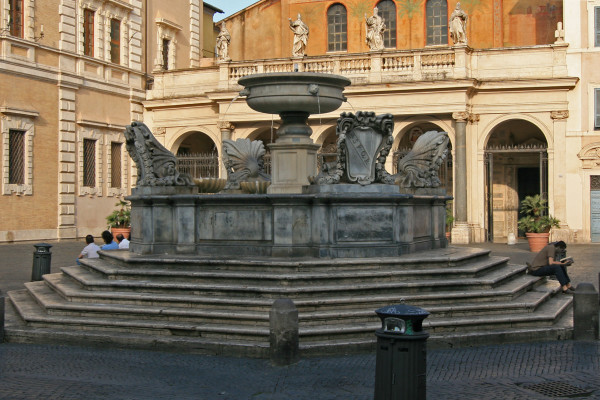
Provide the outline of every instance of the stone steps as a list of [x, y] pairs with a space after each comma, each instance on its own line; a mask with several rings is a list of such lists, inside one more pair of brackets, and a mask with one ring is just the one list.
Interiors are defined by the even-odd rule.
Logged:
[[[62, 268], [62, 273], [45, 275], [43, 281], [27, 283], [24, 290], [8, 292], [6, 340], [18, 342], [42, 342], [51, 339], [73, 344], [106, 343], [117, 346], [267, 357], [269, 340], [269, 311], [275, 298], [291, 298], [298, 309], [300, 343], [303, 354], [331, 354], [372, 349], [376, 339], [374, 333], [381, 324], [373, 310], [402, 302], [426, 308], [431, 314], [423, 326], [431, 335], [430, 341], [442, 345], [496, 343], [503, 340], [519, 341], [519, 335], [535, 338], [535, 331], [548, 340], [568, 337], [572, 331], [572, 323], [568, 318], [572, 297], [558, 294], [559, 284], [525, 274], [525, 266], [508, 264], [505, 258], [490, 257], [488, 252], [452, 248], [421, 253], [418, 264], [412, 255], [395, 258], [396, 264], [387, 259], [351, 260], [351, 271], [339, 264], [328, 271], [324, 260], [271, 261], [270, 266], [247, 269], [249, 261], [239, 262], [243, 269], [235, 270], [236, 262], [221, 260], [205, 269], [205, 259], [193, 266], [188, 259], [183, 265], [173, 266], [174, 260], [166, 258], [145, 268], [139, 263], [133, 268], [127, 260], [136, 259], [129, 253], [105, 252], [99, 260], [86, 260], [87, 265]], [[293, 275], [290, 268], [298, 268]], [[464, 337], [473, 337], [474, 343]]]
[[102, 274], [76, 266], [61, 268], [62, 272], [89, 290], [104, 291], [108, 290], [159, 293], [192, 293], [196, 295], [213, 296], [247, 296], [274, 299], [284, 297], [293, 299], [313, 296], [317, 297], [339, 293], [359, 295], [403, 293], [420, 293], [438, 291], [462, 290], [466, 288], [471, 290], [482, 289], [491, 289], [521, 273], [525, 270], [526, 266], [508, 265], [503, 268], [494, 270], [484, 276], [458, 279], [450, 279], [445, 276], [429, 279], [419, 279], [407, 280], [393, 279], [367, 280], [360, 277], [350, 280], [339, 282], [329, 279], [327, 283], [315, 284], [302, 283], [298, 284], [290, 283], [284, 286], [264, 285], [259, 281], [247, 282], [245, 284], [223, 283], [216, 277], [210, 282], [174, 282], [166, 280], [129, 279], [125, 280], [113, 279], [106, 279]]
[[[398, 257], [390, 257], [362, 259], [352, 258], [297, 258], [255, 257], [248, 259], [242, 259], [226, 257], [208, 257], [173, 255], [155, 255], [151, 256], [137, 255], [124, 250], [117, 250], [101, 252], [103, 262], [106, 266], [111, 265], [116, 268], [151, 270], [158, 269], [168, 269], [174, 271], [199, 271], [224, 270], [275, 273], [319, 272], [352, 271], [374, 269], [407, 269], [414, 270], [435, 268], [468, 266], [475, 262], [488, 259], [490, 251], [485, 249], [448, 247], [428, 250], [424, 252], [408, 254]], [[83, 264], [93, 262], [95, 260], [82, 259]], [[426, 254], [425, 259], [421, 254]]]
[[99, 259], [84, 260], [83, 265], [92, 272], [96, 272], [111, 280], [141, 280], [155, 282], [219, 283], [224, 284], [246, 285], [259, 283], [263, 286], [277, 286], [312, 285], [327, 284], [333, 280], [337, 284], [343, 283], [366, 282], [374, 281], [378, 282], [400, 279], [406, 280], [442, 278], [446, 277], [455, 278], [471, 278], [481, 276], [504, 265], [508, 259], [504, 257], [489, 257], [479, 260], [475, 260], [469, 264], [450, 268], [446, 265], [440, 266], [433, 263], [427, 269], [411, 269], [401, 265], [393, 269], [388, 266], [374, 266], [363, 270], [309, 271], [282, 272], [221, 269], [197, 270], [176, 270], [158, 267], [145, 269], [135, 268], [129, 268], [107, 263]]

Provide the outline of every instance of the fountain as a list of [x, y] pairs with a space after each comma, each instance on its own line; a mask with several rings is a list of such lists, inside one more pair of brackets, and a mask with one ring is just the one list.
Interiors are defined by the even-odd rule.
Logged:
[[[277, 113], [283, 118], [277, 142], [271, 145], [274, 160], [272, 182], [264, 194], [227, 193], [201, 194], [189, 176], [176, 171], [175, 157], [157, 142], [145, 124], [134, 122], [126, 130], [127, 149], [138, 167], [138, 181], [130, 197], [133, 232], [129, 251], [101, 251], [101, 259], [81, 259], [82, 266], [62, 268], [62, 273], [44, 275], [44, 282], [28, 282], [25, 290], [9, 292], [6, 333], [7, 340], [30, 342], [60, 339], [64, 343], [106, 343], [130, 347], [263, 357], [269, 355], [269, 311], [277, 298], [290, 298], [298, 309], [300, 350], [303, 355], [373, 350], [378, 322], [374, 309], [405, 301], [428, 308], [432, 315], [426, 322], [432, 341], [446, 345], [469, 344], [469, 340], [495, 342], [518, 338], [521, 329], [529, 329], [536, 341], [568, 336], [569, 326], [553, 325], [568, 309], [570, 302], [565, 298], [544, 302], [552, 295], [535, 277], [523, 274], [524, 266], [507, 265], [507, 258], [489, 257], [489, 251], [447, 247], [444, 230], [446, 193], [438, 188], [437, 167], [445, 155], [448, 139], [447, 133], [429, 132], [419, 137], [411, 153], [399, 161], [397, 174], [391, 175], [383, 168], [393, 142], [393, 117], [370, 112], [342, 113], [337, 124], [338, 159], [316, 173], [315, 149], [306, 120], [310, 114], [332, 112], [342, 104], [347, 79], [332, 75], [303, 73], [299, 74], [261, 74], [240, 79], [250, 107], [260, 112]], [[269, 180], [262, 168], [263, 147], [246, 141], [226, 142], [229, 185], [234, 186], [250, 181], [263, 192]], [[214, 182], [207, 182], [202, 191], [209, 191]], [[498, 327], [507, 320], [512, 328]]]

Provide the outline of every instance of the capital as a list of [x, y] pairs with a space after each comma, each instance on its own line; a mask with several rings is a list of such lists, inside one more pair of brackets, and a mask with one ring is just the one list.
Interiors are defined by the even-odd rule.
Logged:
[[227, 121], [218, 121], [217, 123], [217, 127], [221, 130], [227, 130], [232, 131], [236, 128], [235, 127], [231, 122]]
[[452, 118], [456, 120], [458, 122], [467, 122], [467, 121], [469, 118], [470, 113], [466, 112], [462, 111], [464, 112], [456, 112], [452, 113]]
[[165, 135], [166, 133], [166, 128], [164, 127], [156, 127], [154, 130], [154, 135], [156, 136], [161, 135]]
[[557, 120], [567, 119], [569, 116], [569, 111], [567, 110], [558, 110], [554, 111], [551, 111], [551, 113], [550, 115], [552, 119]]

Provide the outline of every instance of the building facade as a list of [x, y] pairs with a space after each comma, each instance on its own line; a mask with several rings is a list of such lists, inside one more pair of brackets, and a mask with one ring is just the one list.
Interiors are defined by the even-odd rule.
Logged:
[[106, 226], [105, 218], [118, 200], [129, 193], [135, 177], [134, 166], [125, 151], [123, 129], [132, 121], [142, 119], [146, 88], [151, 86], [153, 71], [197, 67], [214, 57], [213, 14], [219, 10], [198, 0], [176, 1], [142, 0], [0, 0], [0, 171], [1, 179], [0, 212], [0, 241], [55, 239], [81, 237], [90, 233], [98, 236]]
[[[361, 110], [395, 115], [394, 149], [398, 155], [423, 132], [433, 129], [447, 131], [451, 139], [452, 158], [445, 182], [454, 199], [453, 241], [459, 243], [491, 241], [506, 242], [511, 233], [518, 237], [519, 203], [525, 196], [540, 193], [548, 199], [551, 214], [560, 220], [560, 228], [553, 230], [553, 238], [574, 242], [599, 241], [598, 200], [599, 109], [597, 59], [600, 46], [600, 14], [598, 1], [484, 0], [459, 2], [466, 15], [466, 44], [454, 44], [449, 29], [457, 4], [455, 0], [273, 1], [263, 0], [223, 20], [231, 36], [228, 59], [212, 67], [156, 73], [154, 86], [144, 103], [144, 119], [162, 143], [174, 153], [219, 153], [223, 139], [251, 138], [270, 143], [275, 140], [279, 117], [255, 113], [238, 96], [238, 78], [252, 73], [298, 71], [334, 73], [349, 77], [353, 84], [345, 91], [348, 101], [335, 113], [311, 116], [312, 138], [328, 154], [335, 141], [335, 122], [340, 113]], [[366, 19], [373, 16], [375, 6], [386, 22], [383, 50], [371, 51], [366, 42]], [[299, 16], [309, 29], [305, 56], [292, 56], [294, 36], [289, 24]], [[389, 156], [387, 171], [394, 172], [394, 160]]]

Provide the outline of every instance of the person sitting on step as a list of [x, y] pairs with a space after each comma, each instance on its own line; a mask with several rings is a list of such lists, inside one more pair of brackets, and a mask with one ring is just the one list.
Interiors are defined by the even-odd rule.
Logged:
[[534, 276], [556, 276], [561, 286], [563, 294], [572, 294], [574, 290], [571, 285], [569, 276], [568, 276], [566, 267], [572, 264], [572, 259], [563, 261], [555, 259], [557, 251], [562, 252], [566, 249], [566, 244], [563, 240], [547, 244], [534, 258], [531, 264], [527, 263], [529, 273]]
[[118, 243], [113, 240], [113, 236], [110, 231], [104, 230], [101, 235], [105, 243], [105, 244], [101, 246], [102, 251], [103, 250], [114, 250], [119, 248]]

